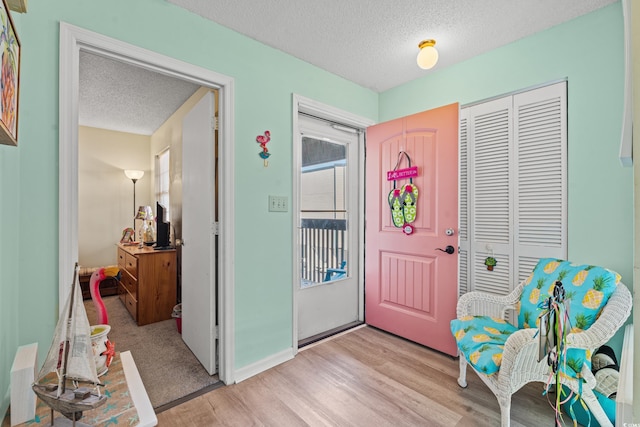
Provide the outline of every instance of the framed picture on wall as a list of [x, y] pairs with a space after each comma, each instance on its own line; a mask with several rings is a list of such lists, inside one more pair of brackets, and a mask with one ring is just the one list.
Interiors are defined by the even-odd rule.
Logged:
[[0, 144], [11, 145], [17, 145], [18, 137], [18, 114], [20, 59], [20, 45], [6, 0], [2, 0], [0, 4], [0, 116]]

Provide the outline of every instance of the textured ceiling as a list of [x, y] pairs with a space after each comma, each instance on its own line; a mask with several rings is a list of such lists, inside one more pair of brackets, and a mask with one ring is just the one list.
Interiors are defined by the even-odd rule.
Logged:
[[79, 101], [79, 125], [144, 135], [151, 135], [200, 87], [198, 85], [93, 54], [80, 51]]
[[171, 3], [183, 7], [220, 24], [377, 92], [381, 92], [425, 75], [430, 72], [417, 68], [416, 61], [419, 41], [434, 38], [441, 57], [433, 70], [440, 69], [561, 23], [620, 0], [286, 0], [167, 0]]
[[[261, 42], [377, 92], [381, 92], [459, 62], [587, 13], [620, 0], [320, 0], [166, 0]], [[81, 53], [80, 68], [79, 121], [82, 125], [147, 135], [152, 134], [198, 87], [189, 83], [87, 53]], [[415, 60], [420, 40], [435, 38], [441, 58], [435, 68], [429, 71], [418, 69]]]

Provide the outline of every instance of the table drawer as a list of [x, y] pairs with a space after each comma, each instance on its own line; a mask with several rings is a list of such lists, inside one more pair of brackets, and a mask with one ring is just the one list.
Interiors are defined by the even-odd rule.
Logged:
[[132, 316], [135, 321], [137, 321], [137, 300], [131, 294], [127, 293], [126, 295], [125, 302], [125, 306]]
[[135, 279], [137, 276], [137, 258], [129, 253], [125, 253], [125, 268]]
[[118, 285], [118, 295], [122, 303], [126, 306], [126, 297], [128, 293], [128, 292], [125, 286], [122, 282], [119, 282]]
[[136, 294], [137, 294], [138, 290], [138, 287], [137, 280], [133, 277], [126, 271], [123, 271], [121, 277], [121, 282], [129, 293]]
[[118, 267], [122, 270], [126, 269], [126, 253], [123, 249], [119, 248], [118, 249]]

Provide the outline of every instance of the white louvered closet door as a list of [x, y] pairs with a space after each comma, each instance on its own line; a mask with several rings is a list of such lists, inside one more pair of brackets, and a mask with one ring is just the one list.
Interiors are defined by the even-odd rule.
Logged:
[[[469, 125], [469, 143], [470, 199], [470, 251], [471, 283], [474, 290], [501, 294], [505, 294], [510, 290], [512, 279], [513, 252], [512, 248], [513, 222], [511, 203], [512, 186], [511, 173], [513, 137], [512, 124], [512, 99], [507, 97], [474, 106]], [[495, 257], [498, 262], [493, 271], [488, 271], [483, 261], [489, 256]]]
[[515, 219], [514, 254], [518, 275], [516, 282], [523, 280], [528, 276], [540, 258], [551, 257], [566, 259], [567, 255], [567, 139], [566, 82], [514, 95], [515, 151], [516, 159], [514, 207], [515, 207]]
[[[526, 278], [541, 257], [566, 258], [566, 82], [553, 85], [463, 108], [461, 112], [460, 131], [460, 225], [459, 229], [460, 247], [460, 294], [470, 291], [482, 291], [506, 295], [517, 283]], [[484, 262], [489, 255], [499, 261], [493, 271], [488, 271]]]

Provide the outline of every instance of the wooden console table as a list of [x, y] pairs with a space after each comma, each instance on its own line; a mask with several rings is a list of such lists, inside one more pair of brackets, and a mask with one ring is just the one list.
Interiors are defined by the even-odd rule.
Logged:
[[173, 308], [177, 300], [177, 262], [175, 249], [161, 250], [155, 250], [151, 247], [126, 246], [119, 243], [118, 248], [118, 265], [121, 271], [121, 277], [118, 287], [119, 297], [138, 325], [143, 325], [160, 321], [170, 319]]

